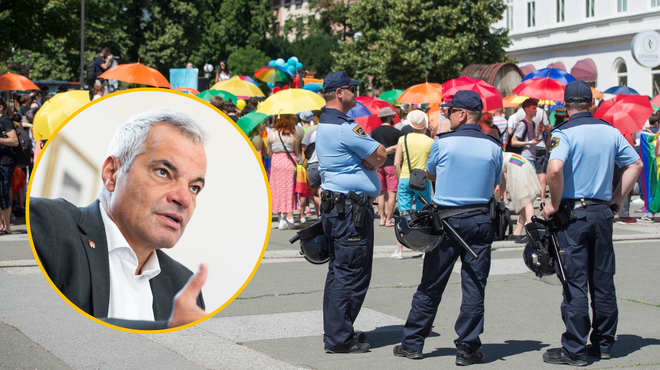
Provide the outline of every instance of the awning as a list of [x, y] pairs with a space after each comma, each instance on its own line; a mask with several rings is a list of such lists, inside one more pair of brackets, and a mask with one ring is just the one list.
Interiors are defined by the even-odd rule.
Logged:
[[526, 65], [519, 68], [522, 72], [524, 76], [525, 76], [532, 72], [536, 70], [536, 68], [531, 64]]
[[548, 65], [547, 68], [553, 68], [560, 69], [566, 71], [566, 69], [565, 65], [561, 62], [553, 62]]
[[591, 58], [589, 58], [582, 60], [578, 61], [572, 69], [570, 73], [578, 80], [583, 80], [589, 82], [595, 82], [597, 79], [597, 68], [594, 62]]

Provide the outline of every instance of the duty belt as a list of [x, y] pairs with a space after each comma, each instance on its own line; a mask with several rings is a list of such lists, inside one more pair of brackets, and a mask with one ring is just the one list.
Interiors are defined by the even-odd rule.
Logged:
[[489, 204], [475, 204], [477, 205], [472, 205], [455, 207], [440, 209], [438, 215], [441, 219], [445, 219], [454, 216], [460, 215], [466, 213], [481, 210], [485, 210], [489, 212], [490, 208]]
[[585, 208], [592, 205], [604, 205], [608, 204], [608, 202], [603, 200], [591, 198], [581, 198], [579, 199], [567, 199], [568, 202], [569, 200], [569, 204], [573, 203], [573, 209], [581, 208]]

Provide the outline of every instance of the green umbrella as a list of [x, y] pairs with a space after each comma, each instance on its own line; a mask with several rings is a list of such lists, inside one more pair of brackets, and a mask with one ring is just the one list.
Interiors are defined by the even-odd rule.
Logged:
[[390, 90], [385, 92], [381, 94], [378, 98], [384, 100], [393, 105], [394, 105], [398, 104], [397, 100], [399, 97], [404, 91], [405, 90], [395, 89], [394, 90]]
[[237, 102], [238, 98], [234, 95], [228, 92], [221, 90], [206, 90], [196, 95], [198, 97], [206, 101], [209, 101], [212, 96], [220, 96], [225, 100], [231, 100], [235, 105]]
[[247, 136], [253, 129], [267, 118], [268, 118], [268, 115], [254, 111], [253, 111], [242, 117], [236, 122], [238, 126], [242, 129]]

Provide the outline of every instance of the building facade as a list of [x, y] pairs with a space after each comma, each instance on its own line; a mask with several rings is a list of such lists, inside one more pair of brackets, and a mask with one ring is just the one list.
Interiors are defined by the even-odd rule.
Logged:
[[660, 66], [652, 68], [642, 66], [634, 59], [631, 47], [632, 41], [636, 34], [645, 31], [660, 31], [660, 0], [503, 0], [507, 6], [504, 18], [492, 26], [496, 28], [508, 28], [512, 45], [506, 49], [509, 57], [519, 59], [518, 66], [526, 73], [551, 66], [561, 68], [586, 80], [593, 86], [602, 91], [612, 86], [627, 85], [644, 95], [655, 96], [660, 94]]

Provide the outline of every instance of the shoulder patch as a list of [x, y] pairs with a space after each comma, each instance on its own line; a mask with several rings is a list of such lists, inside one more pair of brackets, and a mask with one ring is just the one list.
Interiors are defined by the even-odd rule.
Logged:
[[367, 136], [365, 131], [358, 125], [355, 126], [353, 130], [358, 136], [365, 137]]
[[551, 151], [556, 147], [557, 147], [560, 141], [560, 139], [556, 137], [554, 137], [553, 139], [552, 137], [551, 144], [549, 150]]

